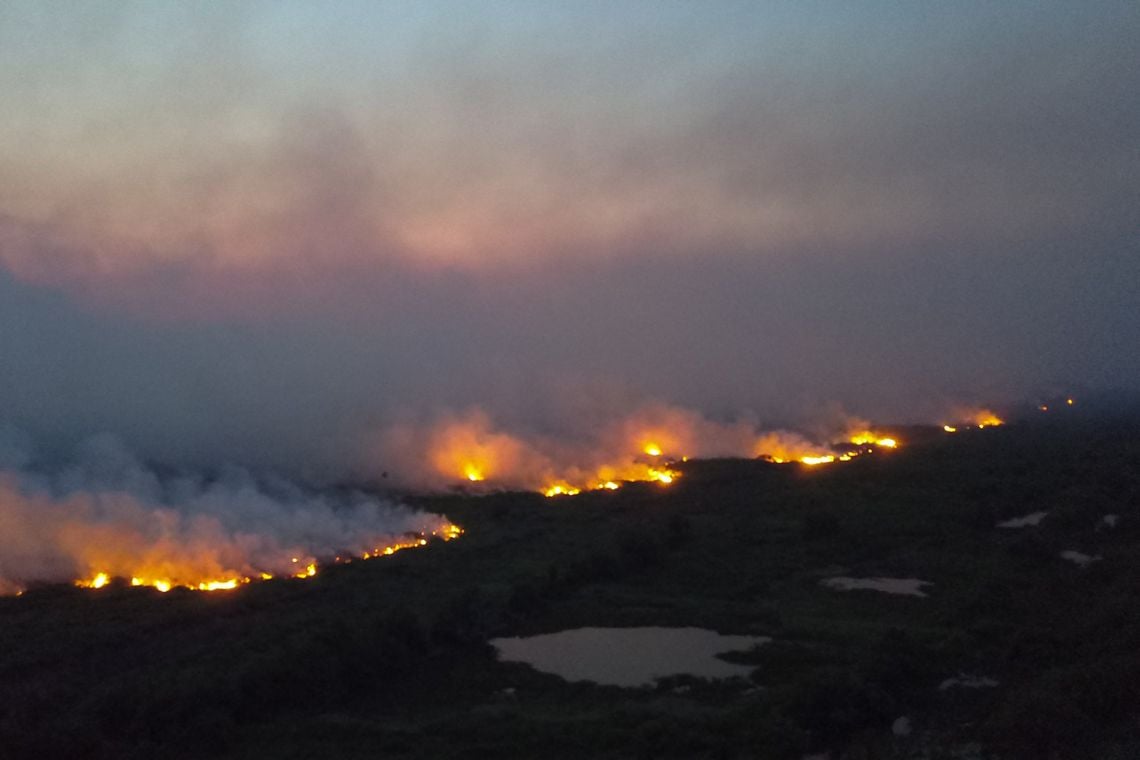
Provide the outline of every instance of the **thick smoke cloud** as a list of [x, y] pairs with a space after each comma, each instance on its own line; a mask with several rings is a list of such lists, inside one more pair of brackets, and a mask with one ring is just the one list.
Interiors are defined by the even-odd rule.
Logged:
[[507, 277], [537, 264], [660, 255], [689, 260], [724, 254], [786, 258], [807, 247], [843, 259], [853, 252], [939, 245], [985, 249], [1107, 232], [1128, 236], [1136, 223], [1137, 36], [1140, 11], [1124, 2], [901, 9], [890, 5], [785, 8], [728, 4], [701, 14], [682, 7], [570, 12], [527, 4], [512, 10], [512, 24], [449, 5], [391, 18], [380, 9], [320, 26], [300, 10], [257, 7], [102, 9], [49, 13], [14, 6], [0, 26], [6, 108], [0, 119], [0, 262], [26, 280], [58, 284], [91, 297], [163, 314], [179, 296], [191, 313], [292, 310], [295, 301], [343, 297], [346, 284], [410, 268], [450, 267]]
[[[772, 433], [762, 440], [749, 422], [717, 423], [694, 411], [658, 404], [643, 404], [607, 420], [580, 421], [573, 432], [562, 427], [558, 435], [502, 429], [489, 412], [475, 407], [458, 413], [444, 412], [427, 421], [396, 423], [382, 430], [366, 450], [368, 457], [360, 466], [390, 470], [394, 481], [406, 487], [432, 490], [454, 483], [485, 482], [491, 487], [544, 490], [559, 485], [566, 489], [598, 488], [628, 480], [652, 480], [667, 472], [668, 463], [684, 456], [705, 457], [729, 456], [742, 457], [783, 454], [787, 433]], [[795, 458], [821, 448], [793, 436], [789, 445], [801, 447]]]
[[112, 577], [137, 578], [145, 584], [196, 585], [203, 582], [273, 575], [294, 575], [312, 562], [345, 552], [353, 557], [407, 539], [408, 534], [443, 532], [448, 524], [444, 518], [362, 496], [329, 496], [306, 491], [288, 481], [256, 479], [245, 470], [230, 468], [208, 478], [183, 474], [162, 474], [141, 464], [115, 437], [104, 435], [85, 440], [68, 461], [47, 461], [31, 450], [29, 437], [9, 427], [0, 427], [0, 593], [11, 593], [37, 582], [64, 582], [104, 573]]
[[148, 459], [193, 466], [237, 462], [312, 480], [375, 473], [378, 441], [412, 430], [422, 439], [440, 419], [481, 408], [498, 431], [527, 440], [581, 440], [653, 401], [688, 409], [715, 423], [754, 422], [759, 429], [816, 428], [851, 413], [883, 421], [935, 421], [960, 404], [996, 404], [1073, 387], [1138, 389], [1140, 304], [1138, 98], [1140, 13], [1134, 3], [1045, 3], [902, 8], [896, 4], [771, 5], [726, 2], [710, 6], [513, 6], [508, 24], [479, 6], [422, 4], [414, 14], [366, 8], [326, 20], [301, 7], [7, 4], [0, 13], [0, 230], [0, 417], [26, 430], [53, 456], [102, 431], [112, 430]]
[[[263, 323], [161, 323], [82, 308], [57, 295], [0, 279], [0, 416], [29, 431], [48, 449], [66, 449], [83, 437], [110, 430], [158, 461], [206, 465], [230, 461], [285, 470], [300, 478], [338, 477], [350, 473], [375, 432], [404, 421], [429, 422], [440, 410], [482, 406], [509, 432], [577, 436], [657, 398], [726, 422], [750, 412], [762, 428], [808, 426], [846, 411], [882, 422], [937, 421], [959, 404], [998, 404], [1076, 387], [1135, 387], [1140, 361], [1130, 336], [1140, 332], [1140, 306], [1133, 283], [1140, 281], [1140, 257], [1107, 253], [1076, 268], [1067, 254], [1010, 250], [988, 255], [839, 260], [810, 254], [780, 268], [742, 259], [626, 264], [567, 271], [557, 278], [503, 282], [411, 280], [405, 288], [383, 288], [377, 304], [358, 313]], [[1084, 241], [1105, 251], [1112, 243]]]

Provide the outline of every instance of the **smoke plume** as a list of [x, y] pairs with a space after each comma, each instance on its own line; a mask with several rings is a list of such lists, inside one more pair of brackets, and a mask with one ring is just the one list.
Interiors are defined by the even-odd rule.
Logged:
[[873, 432], [865, 420], [840, 416], [830, 425], [822, 427], [814, 437], [788, 430], [763, 430], [752, 420], [715, 421], [692, 409], [652, 402], [608, 418], [580, 421], [569, 435], [563, 427], [557, 435], [507, 428], [481, 407], [439, 414], [427, 422], [403, 423], [388, 427], [375, 434], [361, 469], [372, 476], [378, 472], [402, 487], [435, 490], [461, 484], [468, 488], [496, 488], [538, 490], [553, 496], [590, 489], [615, 488], [625, 481], [656, 481], [669, 484], [675, 475], [669, 464], [690, 457], [759, 457], [779, 462], [819, 463], [837, 452], [836, 444], [872, 444], [885, 438]]
[[449, 535], [446, 518], [357, 494], [343, 496], [314, 493], [283, 479], [256, 478], [248, 471], [232, 467], [210, 477], [186, 474], [164, 474], [144, 466], [112, 436], [99, 436], [86, 440], [66, 463], [38, 461], [26, 435], [0, 427], [0, 593], [15, 593], [31, 583], [119, 577], [158, 587], [226, 585], [269, 576], [313, 574], [316, 562], [341, 554], [356, 556], [408, 542], [409, 535]]

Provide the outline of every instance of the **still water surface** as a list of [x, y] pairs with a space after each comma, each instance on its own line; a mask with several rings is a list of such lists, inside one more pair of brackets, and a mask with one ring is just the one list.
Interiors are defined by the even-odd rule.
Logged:
[[716, 657], [719, 653], [746, 650], [770, 641], [768, 637], [718, 634], [714, 631], [694, 627], [678, 628], [650, 627], [626, 628], [600, 628], [589, 627], [523, 638], [496, 638], [490, 642], [498, 651], [501, 660], [527, 663], [538, 670], [560, 676], [569, 681], [592, 681], [602, 684], [630, 687], [652, 685], [654, 679], [670, 675], [685, 674], [708, 678], [746, 677], [753, 667], [730, 663]]

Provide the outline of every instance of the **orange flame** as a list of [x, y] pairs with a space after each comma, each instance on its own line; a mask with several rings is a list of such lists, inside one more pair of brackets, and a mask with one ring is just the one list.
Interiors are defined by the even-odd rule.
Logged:
[[987, 410], [982, 410], [975, 413], [971, 418], [972, 423], [979, 428], [993, 427], [1002, 425], [1005, 421], [992, 412]]
[[877, 433], [869, 429], [853, 431], [848, 434], [848, 442], [856, 445], [865, 446], [873, 445], [878, 447], [894, 449], [898, 447], [898, 441], [894, 438]]
[[[781, 430], [763, 432], [747, 421], [723, 423], [710, 420], [692, 410], [650, 403], [614, 420], [583, 420], [576, 436], [556, 440], [542, 435], [507, 433], [496, 427], [489, 414], [477, 408], [443, 416], [434, 424], [397, 426], [380, 433], [374, 454], [403, 486], [431, 490], [476, 482], [484, 489], [530, 490], [552, 497], [571, 496], [590, 491], [619, 489], [624, 483], [645, 481], [668, 485], [676, 481], [682, 471], [671, 466], [694, 457], [757, 457], [777, 464], [794, 463], [810, 467], [849, 462], [858, 457], [902, 448], [906, 442], [861, 420], [848, 417], [844, 428], [833, 428], [835, 436], [812, 440], [799, 433]], [[991, 427], [1003, 421], [990, 411], [978, 409], [961, 413], [974, 426]], [[959, 427], [946, 425], [947, 432], [955, 432]]]
[[[256, 580], [271, 580], [275, 575], [262, 571], [252, 576], [189, 580], [183, 574], [157, 577], [143, 573], [131, 575], [129, 582], [133, 587], [150, 587], [165, 593], [176, 587], [197, 591], [218, 591], [233, 590]], [[427, 546], [430, 542], [425, 534], [415, 538], [376, 547], [361, 554], [359, 558], [365, 560], [381, 556], [389, 556], [401, 550]], [[114, 576], [108, 571], [99, 571], [86, 578], [75, 581], [74, 585], [84, 588], [101, 589], [109, 586]], [[463, 529], [449, 522], [442, 530], [433, 531], [430, 535], [446, 542], [462, 536]], [[315, 560], [310, 560], [298, 571], [291, 574], [294, 579], [307, 579], [318, 575], [319, 565]], [[301, 565], [301, 557], [291, 557], [290, 563]], [[336, 561], [347, 562], [352, 560], [338, 557]], [[20, 594], [24, 590], [18, 589], [15, 593]]]

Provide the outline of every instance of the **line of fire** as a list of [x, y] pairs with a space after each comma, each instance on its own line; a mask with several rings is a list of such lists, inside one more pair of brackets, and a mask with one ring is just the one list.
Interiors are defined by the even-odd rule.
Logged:
[[[347, 563], [392, 555], [399, 551], [427, 547], [437, 541], [445, 542], [459, 538], [464, 532], [460, 526], [447, 522], [442, 528], [376, 546], [353, 556], [343, 555], [324, 560], [298, 556], [289, 558], [294, 570], [290, 573], [259, 571], [243, 574], [201, 578], [171, 570], [169, 563], [151, 562], [156, 569], [141, 567], [128, 577], [115, 577], [108, 571], [100, 570], [73, 582], [77, 587], [100, 589], [117, 584], [152, 588], [164, 593], [176, 588], [207, 592], [236, 590], [247, 584], [283, 577], [302, 580], [315, 577], [323, 565]], [[638, 436], [635, 452], [626, 452], [622, 463], [602, 465], [584, 479], [581, 474], [556, 478], [536, 490], [548, 498], [561, 500], [588, 491], [615, 491], [631, 483], [653, 483], [666, 488], [683, 476], [677, 464], [689, 461], [689, 454], [667, 450], [668, 434], [655, 431]], [[809, 444], [803, 438], [766, 435], [755, 443], [753, 457], [777, 465], [814, 468], [851, 461], [856, 458], [899, 449], [904, 443], [896, 434], [869, 427], [848, 430], [841, 441], [829, 444]], [[492, 458], [478, 452], [454, 452], [457, 464], [454, 476], [468, 493], [487, 493], [507, 489], [496, 486], [497, 473]], [[942, 430], [948, 434], [971, 429], [986, 429], [1004, 424], [1003, 419], [989, 409], [969, 413], [967, 418], [942, 425]]]

